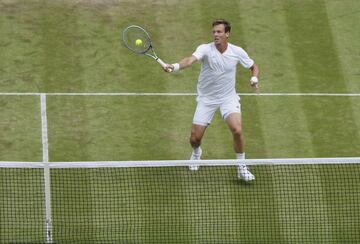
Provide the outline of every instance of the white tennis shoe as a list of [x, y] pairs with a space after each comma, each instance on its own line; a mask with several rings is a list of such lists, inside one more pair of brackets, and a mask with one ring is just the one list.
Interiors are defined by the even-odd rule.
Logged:
[[255, 176], [249, 171], [246, 165], [239, 165], [237, 170], [238, 174], [238, 178], [247, 182], [254, 180], [255, 180]]
[[[199, 153], [197, 154], [196, 155], [193, 151], [190, 158], [190, 160], [200, 160], [201, 158], [202, 153], [202, 149], [200, 147], [199, 149]], [[191, 164], [193, 165], [189, 165], [189, 170], [196, 171], [198, 170], [200, 166], [195, 164]]]

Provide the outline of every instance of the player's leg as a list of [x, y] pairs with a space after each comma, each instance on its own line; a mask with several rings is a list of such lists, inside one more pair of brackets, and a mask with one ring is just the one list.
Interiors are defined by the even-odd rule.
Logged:
[[[211, 105], [207, 105], [200, 102], [198, 102], [194, 116], [193, 121], [190, 138], [190, 143], [193, 150], [191, 155], [190, 160], [200, 160], [201, 158], [202, 152], [201, 147], [200, 147], [203, 136], [207, 127], [211, 122], [215, 112], [217, 110], [218, 106]], [[191, 170], [198, 170], [199, 166], [195, 164], [193, 164], [189, 166], [190, 171]]]
[[201, 157], [202, 151], [200, 147], [203, 136], [207, 127], [208, 126], [193, 124], [191, 130], [190, 142], [191, 146], [193, 149], [193, 151], [191, 155], [190, 160], [197, 160], [201, 159]]
[[[242, 127], [241, 110], [239, 101], [236, 99], [228, 102], [221, 106], [221, 111], [222, 115], [230, 130], [233, 136], [234, 145], [233, 145], [237, 160], [238, 159], [245, 159], [244, 144], [244, 139]], [[238, 178], [247, 181], [255, 180], [255, 176], [250, 172], [245, 164], [238, 164]]]
[[244, 154], [244, 140], [242, 128], [241, 114], [236, 112], [232, 113], [231, 113], [226, 116], [225, 121], [227, 124], [233, 136], [233, 144], [234, 150], [236, 153], [237, 154]]
[[[243, 132], [242, 127], [241, 114], [239, 113], [232, 113], [227, 116], [225, 120], [228, 125], [231, 132], [232, 132], [234, 143], [234, 151], [235, 149], [237, 159], [245, 159], [244, 144]], [[255, 176], [250, 172], [245, 164], [239, 164], [238, 167], [238, 178], [246, 181], [250, 181], [255, 179]]]

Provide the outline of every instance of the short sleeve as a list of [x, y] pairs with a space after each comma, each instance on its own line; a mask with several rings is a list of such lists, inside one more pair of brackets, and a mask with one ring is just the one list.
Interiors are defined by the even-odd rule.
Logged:
[[253, 66], [254, 62], [248, 55], [246, 52], [246, 51], [241, 48], [239, 48], [238, 51], [239, 59], [239, 63], [244, 67], [248, 69]]
[[201, 44], [203, 45], [198, 46], [196, 50], [192, 55], [198, 60], [202, 60], [205, 55], [206, 51], [206, 44]]

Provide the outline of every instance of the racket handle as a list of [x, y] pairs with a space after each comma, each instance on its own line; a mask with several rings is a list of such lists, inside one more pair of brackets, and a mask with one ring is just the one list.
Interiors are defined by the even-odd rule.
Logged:
[[166, 68], [167, 65], [159, 58], [157, 58], [156, 61], [164, 68]]

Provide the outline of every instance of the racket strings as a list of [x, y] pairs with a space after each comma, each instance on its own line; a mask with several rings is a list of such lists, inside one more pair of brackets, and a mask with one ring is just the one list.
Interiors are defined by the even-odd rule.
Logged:
[[135, 27], [131, 27], [126, 29], [123, 33], [123, 39], [126, 46], [131, 50], [137, 53], [142, 54], [146, 53], [150, 48], [151, 46], [151, 42], [147, 33], [143, 30], [139, 28]]

